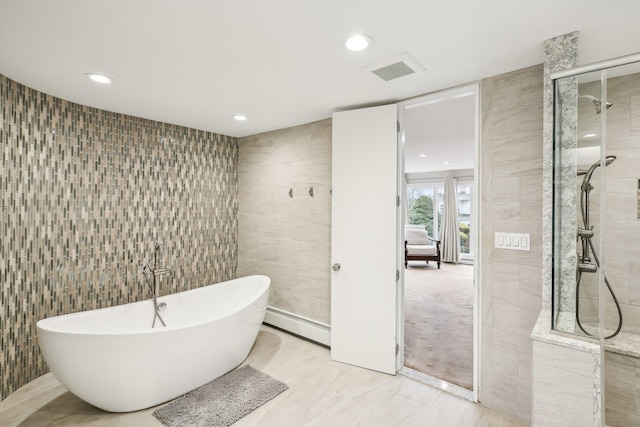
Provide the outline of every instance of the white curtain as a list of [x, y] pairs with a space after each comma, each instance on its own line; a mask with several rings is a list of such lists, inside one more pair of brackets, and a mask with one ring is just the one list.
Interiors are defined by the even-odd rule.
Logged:
[[455, 263], [459, 262], [460, 243], [459, 236], [459, 225], [457, 199], [457, 179], [453, 177], [446, 177], [444, 189], [444, 205], [441, 228], [440, 229], [440, 238], [442, 246], [441, 251], [441, 257], [443, 262], [450, 262]]

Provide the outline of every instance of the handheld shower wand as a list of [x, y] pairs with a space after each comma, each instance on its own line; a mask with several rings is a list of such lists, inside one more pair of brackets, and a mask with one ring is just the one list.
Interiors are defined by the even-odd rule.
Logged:
[[[590, 182], [594, 171], [601, 165], [601, 161], [597, 161], [587, 170], [578, 171], [577, 176], [584, 175], [581, 185], [581, 195], [580, 200], [581, 214], [583, 222], [583, 228], [578, 227], [577, 234], [577, 240], [581, 239], [581, 254], [578, 254], [578, 263], [576, 271], [576, 322], [579, 328], [587, 335], [592, 335], [585, 330], [580, 321], [579, 312], [579, 302], [580, 286], [583, 273], [596, 273], [600, 266], [600, 262], [595, 249], [592, 239], [594, 235], [593, 227], [589, 221], [589, 199], [590, 191], [594, 188]], [[606, 276], [603, 274], [605, 283], [611, 295], [617, 309], [619, 322], [617, 328], [611, 335], [605, 336], [605, 339], [613, 338], [620, 332], [622, 325], [622, 314], [619, 302]], [[610, 165], [616, 158], [616, 156], [610, 155], [605, 157], [605, 167]], [[590, 261], [592, 256], [595, 263]]]

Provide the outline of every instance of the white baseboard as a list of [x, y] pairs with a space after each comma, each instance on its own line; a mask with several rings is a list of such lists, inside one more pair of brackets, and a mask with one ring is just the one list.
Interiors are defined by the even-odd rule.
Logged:
[[268, 306], [265, 316], [264, 323], [277, 327], [291, 333], [330, 347], [330, 325], [325, 324], [293, 313], [270, 306]]

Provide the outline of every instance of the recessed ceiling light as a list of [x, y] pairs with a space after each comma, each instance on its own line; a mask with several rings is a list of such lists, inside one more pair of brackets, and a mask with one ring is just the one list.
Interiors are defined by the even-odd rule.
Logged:
[[420, 157], [424, 158], [428, 157], [428, 154], [419, 154], [418, 157]]
[[237, 121], [245, 121], [249, 118], [245, 115], [240, 114], [236, 114], [232, 116], [233, 119]]
[[589, 138], [594, 137], [598, 135], [594, 133], [588, 133], [590, 134], [586, 134], [582, 137]]
[[91, 80], [98, 83], [105, 84], [111, 84], [113, 81], [113, 79], [105, 75], [96, 73], [86, 73], [85, 76]]
[[351, 36], [345, 43], [346, 48], [352, 51], [360, 51], [365, 49], [374, 42], [370, 36], [362, 34], [356, 34], [358, 35]]
[[445, 165], [449, 165], [452, 163], [449, 161], [445, 161], [441, 164]]

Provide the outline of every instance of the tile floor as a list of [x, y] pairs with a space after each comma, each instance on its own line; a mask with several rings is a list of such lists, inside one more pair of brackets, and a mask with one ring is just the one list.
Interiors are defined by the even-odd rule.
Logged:
[[[391, 376], [331, 361], [328, 349], [264, 325], [253, 348], [245, 362], [286, 383], [289, 389], [239, 421], [236, 426], [286, 427], [305, 426], [443, 426], [462, 427], [467, 426], [516, 427], [528, 425], [517, 420], [401, 375]], [[87, 404], [75, 397], [59, 384], [51, 374], [46, 374], [28, 384], [0, 403], [0, 426], [40, 427], [49, 426], [111, 426], [162, 427], [161, 423], [152, 416], [153, 408], [132, 413], [120, 414], [106, 413]]]

